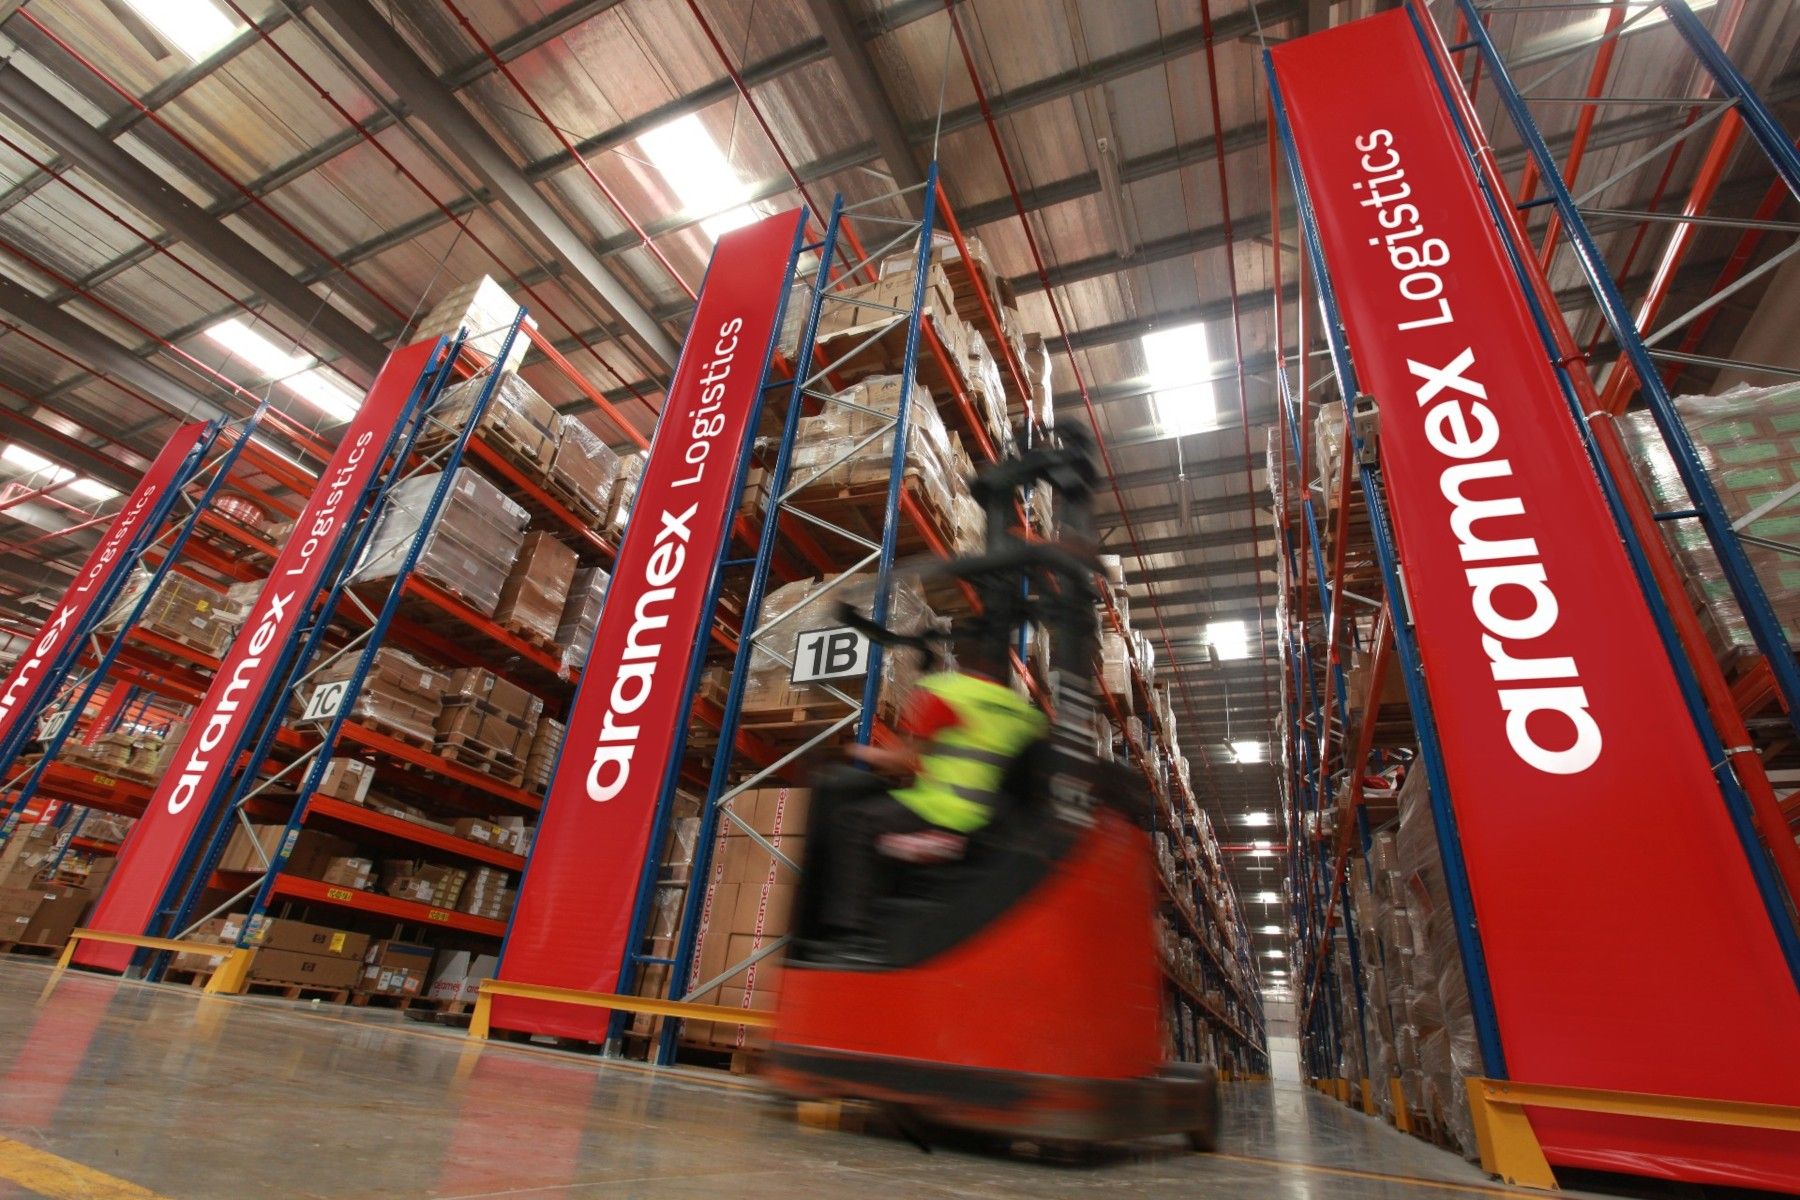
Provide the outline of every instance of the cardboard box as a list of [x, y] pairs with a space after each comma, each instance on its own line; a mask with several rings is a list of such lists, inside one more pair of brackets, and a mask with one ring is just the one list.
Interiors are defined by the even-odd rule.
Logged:
[[320, 878], [322, 882], [359, 890], [368, 890], [375, 873], [375, 865], [371, 859], [360, 857], [339, 857], [331, 859]]
[[530, 692], [484, 668], [478, 667], [464, 667], [453, 671], [443, 699], [447, 704], [456, 699], [477, 699], [485, 701], [496, 709], [513, 717], [522, 723], [527, 720], [535, 721], [542, 714], [542, 701]]
[[265, 857], [270, 860], [276, 857], [286, 826], [277, 824], [257, 824], [246, 828], [241, 821], [234, 825], [233, 834], [216, 868], [221, 871], [252, 871], [261, 872], [264, 868]]
[[497, 966], [497, 958], [492, 955], [472, 955], [466, 951], [455, 951], [442, 956], [437, 974], [432, 979], [429, 994], [432, 999], [474, 1001], [478, 996], [481, 979], [491, 978]]
[[789, 930], [796, 887], [792, 884], [770, 884], [766, 885], [740, 885], [737, 901], [731, 914], [730, 929], [733, 935], [761, 933], [766, 937], [780, 936]]
[[370, 939], [366, 934], [335, 929], [288, 919], [264, 918], [248, 940], [260, 948], [287, 951], [303, 955], [339, 956], [360, 959], [367, 950]]
[[452, 827], [455, 836], [485, 845], [500, 845], [503, 831], [492, 822], [481, 818], [465, 817], [457, 820]]
[[367, 797], [374, 778], [374, 767], [370, 764], [354, 758], [335, 757], [328, 765], [315, 794], [355, 804], [362, 804]]
[[578, 563], [576, 553], [546, 531], [527, 532], [519, 555], [502, 589], [495, 620], [502, 626], [546, 643], [553, 643]]
[[249, 974], [250, 979], [322, 988], [349, 988], [359, 980], [363, 967], [360, 959], [335, 955], [265, 947], [258, 950], [252, 961]]
[[[194, 929], [189, 939], [196, 943], [196, 949], [175, 954], [169, 965], [176, 970], [209, 971], [217, 968], [231, 949], [224, 934], [227, 924], [226, 918], [211, 918]], [[215, 950], [206, 948], [206, 943], [220, 943]]]
[[421, 995], [424, 989], [426, 976], [422, 971], [405, 968], [371, 965], [364, 966], [359, 986], [362, 991], [380, 995], [415, 996]]
[[561, 424], [559, 440], [549, 474], [554, 487], [572, 506], [578, 514], [597, 524], [607, 515], [621, 465], [620, 459], [603, 440], [577, 418], [565, 415]]

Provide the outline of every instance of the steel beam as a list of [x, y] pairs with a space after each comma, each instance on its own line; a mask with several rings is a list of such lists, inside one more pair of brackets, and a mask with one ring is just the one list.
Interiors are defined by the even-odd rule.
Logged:
[[621, 281], [607, 270], [590, 246], [535, 188], [509, 154], [471, 114], [402, 37], [364, 0], [314, 0], [313, 7], [458, 161], [481, 178], [493, 196], [577, 275], [631, 334], [663, 364], [673, 368], [679, 347]]
[[[851, 14], [850, 7], [839, 0], [807, 0], [808, 7], [835, 61], [849, 96], [874, 139], [897, 190], [915, 188], [924, 183], [925, 175], [913, 153], [911, 145], [883, 85], [866, 43]], [[909, 208], [917, 215], [916, 197], [908, 196]]]
[[386, 358], [385, 348], [364, 329], [185, 196], [44, 89], [29, 80], [15, 64], [0, 62], [0, 110], [81, 168], [125, 202], [177, 234], [236, 279], [257, 292], [304, 330], [309, 328], [371, 380]]
[[166, 407], [170, 412], [191, 418], [214, 419], [224, 414], [218, 405], [187, 388], [65, 310], [47, 302], [13, 281], [0, 278], [0, 310], [18, 323], [30, 327], [97, 375]]

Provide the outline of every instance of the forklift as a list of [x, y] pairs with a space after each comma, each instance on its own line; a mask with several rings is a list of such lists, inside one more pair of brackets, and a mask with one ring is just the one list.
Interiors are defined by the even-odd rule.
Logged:
[[[813, 882], [827, 877], [825, 839], [809, 839], [766, 1071], [774, 1085], [797, 1099], [872, 1101], [912, 1128], [938, 1126], [1061, 1148], [1180, 1133], [1197, 1151], [1214, 1148], [1219, 1092], [1215, 1066], [1163, 1061], [1163, 986], [1154, 934], [1155, 887], [1149, 790], [1140, 775], [1093, 753], [1097, 595], [1092, 512], [1096, 474], [1090, 442], [1072, 430], [1058, 441], [994, 465], [971, 480], [988, 522], [983, 553], [933, 564], [921, 574], [964, 584], [975, 593], [978, 609], [950, 631], [898, 634], [844, 607], [838, 615], [888, 652], [932, 656], [953, 639], [974, 638], [991, 661], [1005, 662], [1027, 622], [1040, 623], [1051, 634], [1050, 729], [1009, 765], [990, 818], [949, 862], [884, 864], [883, 888], [852, 952], [821, 916], [826, 901]], [[831, 806], [884, 786], [879, 776], [844, 764], [820, 774], [813, 796], [814, 821], [829, 820]], [[1022, 488], [1049, 486], [1062, 519], [1059, 542], [1028, 541], [1015, 530]]]

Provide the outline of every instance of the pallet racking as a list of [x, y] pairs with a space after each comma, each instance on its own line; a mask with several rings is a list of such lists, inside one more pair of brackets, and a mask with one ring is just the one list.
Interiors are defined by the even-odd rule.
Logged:
[[170, 441], [190, 447], [166, 488], [143, 510], [136, 536], [122, 547], [93, 604], [49, 672], [49, 685], [25, 704], [0, 757], [0, 844], [15, 836], [20, 823], [41, 810], [66, 831], [55, 854], [56, 866], [70, 849], [103, 854], [102, 842], [87, 846], [75, 835], [92, 811], [136, 818], [149, 796], [147, 781], [96, 763], [86, 747], [123, 724], [166, 731], [199, 697], [219, 660], [203, 645], [147, 627], [143, 619], [167, 579], [190, 581], [221, 600], [231, 585], [258, 578], [274, 557], [266, 522], [292, 517], [297, 509], [283, 496], [312, 485], [303, 463], [321, 450], [313, 434], [262, 402], [245, 418], [184, 427]]
[[[1551, 360], [1573, 405], [1603, 344], [1616, 355], [1592, 405], [1576, 422], [1666, 649], [1684, 683], [1686, 711], [1718, 765], [1722, 794], [1777, 932], [1787, 926], [1800, 879], [1792, 806], [1779, 803], [1769, 777], [1784, 767], [1797, 719], [1795, 650], [1769, 597], [1775, 581], [1753, 570], [1745, 513], [1728, 509], [1672, 390], [1697, 368], [1793, 379], [1785, 367], [1695, 352], [1717, 305], [1786, 261], [1800, 226], [1772, 219], [1781, 202], [1800, 197], [1800, 156], [1724, 49], [1746, 16], [1742, 3], [1720, 3], [1710, 30], [1682, 0], [1642, 6], [1563, 5], [1594, 10], [1593, 31], [1533, 57], [1530, 81], [1515, 84], [1508, 37], [1532, 21], [1531, 6], [1454, 0], [1451, 55], [1461, 78], [1438, 79]], [[1295, 189], [1302, 245], [1296, 337], [1284, 337], [1277, 279], [1278, 428], [1269, 448], [1283, 591], [1283, 803], [1288, 829], [1297, 1016], [1306, 1075], [1324, 1089], [1443, 1142], [1470, 1114], [1427, 1105], [1375, 1051], [1392, 945], [1359, 923], [1350, 880], [1379, 874], [1380, 836], [1396, 822], [1396, 764], [1429, 778], [1430, 804], [1474, 1031], [1473, 1063], [1458, 1061], [1454, 1110], [1466, 1077], [1483, 1166], [1517, 1182], [1555, 1182], [1517, 1103], [1503, 1096], [1508, 1069], [1447, 788], [1436, 719], [1425, 689], [1414, 630], [1433, 618], [1410, 600], [1392, 531], [1374, 405], [1361, 393], [1323, 256], [1315, 201], [1301, 184], [1295, 144], [1277, 87], [1271, 114], [1271, 201], [1280, 201], [1281, 166]], [[1643, 125], [1625, 142], [1624, 167], [1578, 194], [1573, 183], [1595, 138], [1594, 117], [1631, 36], [1666, 20], [1660, 48], [1686, 48], [1697, 92], [1632, 100], [1668, 114], [1664, 126]], [[1735, 613], [1753, 646], [1721, 647], [1709, 634], [1664, 535], [1687, 523], [1700, 527], [1729, 591], [1712, 602]], [[1702, 302], [1657, 327], [1679, 266], [1702, 238], [1731, 249]], [[1544, 277], [1563, 246], [1599, 312], [1584, 351], [1566, 329]], [[1509, 190], [1476, 122], [1474, 99], [1484, 81], [1496, 93], [1499, 118], [1523, 148], [1523, 176]], [[1741, 1120], [1676, 1098], [1601, 1094], [1596, 1112], [1626, 1112], [1633, 1098], [1676, 1120]], [[1657, 211], [1678, 156], [1705, 131], [1709, 141], [1681, 212]], [[1752, 143], [1765, 179], [1731, 189], [1758, 204], [1743, 216], [1720, 193], [1733, 151]], [[1649, 201], [1624, 207], [1599, 199], [1641, 165], [1667, 164]], [[1622, 287], [1650, 230], [1668, 230], [1657, 270]], [[1678, 482], [1653, 503], [1638, 480], [1647, 455], [1666, 463]], [[1582, 97], [1544, 96], [1541, 86], [1588, 60], [1592, 69]], [[1523, 1159], [1490, 1143], [1500, 1114], [1523, 1125]], [[1542, 1097], [1547, 1110], [1570, 1106], [1569, 1097], [1524, 1083], [1517, 1095]], [[1542, 128], [1546, 120], [1567, 129], [1560, 162]], [[1595, 234], [1602, 223], [1637, 235], [1629, 240]], [[1336, 429], [1336, 447], [1326, 435], [1313, 442], [1321, 419]], [[1656, 1175], [1689, 1168], [1646, 1160]], [[1628, 420], [1637, 427], [1632, 451], [1620, 431]], [[1642, 418], [1625, 415], [1634, 397], [1643, 400]], [[1312, 304], [1323, 319], [1308, 329]]]
[[[678, 820], [691, 811], [692, 856], [673, 870], [660, 852], [645, 862], [620, 990], [683, 999], [707, 996], [732, 977], [746, 979], [743, 1002], [750, 1006], [759, 963], [767, 972], [787, 939], [756, 932], [742, 956], [701, 972], [697, 949], [714, 917], [708, 900], [724, 838], [742, 839], [767, 866], [751, 872], [774, 887], [798, 866], [779, 826], [748, 810], [772, 787], [801, 782], [810, 756], [848, 741], [867, 744], [889, 738], [881, 649], [873, 647], [861, 686], [822, 686], [779, 719], [745, 719], [753, 668], [792, 668], [798, 630], [791, 607], [764, 613], [776, 582], [820, 576], [806, 603], [856, 590], [876, 621], [888, 620], [901, 555], [951, 555], [965, 536], [909, 460], [918, 397], [931, 395], [943, 424], [974, 463], [992, 462], [1005, 451], [1009, 419], [1018, 419], [1025, 445], [1045, 433], [1044, 383], [1034, 381], [995, 277], [956, 221], [933, 168], [922, 185], [852, 204], [836, 200], [790, 301], [788, 353], [763, 387], [787, 393], [786, 404], [765, 411], [760, 473], [746, 491], [745, 520], [756, 520], [755, 534], [720, 560], [723, 594], [741, 618], [742, 637], [719, 656], [713, 687], [695, 679], [692, 701], [726, 747], [700, 737], [681, 781], [665, 791], [654, 817], [652, 848], [669, 846]], [[1165, 962], [1177, 1052], [1187, 1058], [1209, 1057], [1242, 1074], [1264, 1070], [1261, 1018], [1242, 918], [1220, 866], [1216, 840], [1185, 775], [1169, 770], [1178, 743], [1156, 704], [1149, 672], [1132, 650], [1125, 694], [1106, 697], [1107, 740], [1122, 739], [1158, 798], [1158, 828], [1181, 855], [1187, 874], [1163, 877], [1164, 918], [1192, 953], [1199, 975], [1182, 978]], [[667, 1064], [684, 1050], [681, 1022], [630, 1021], [620, 1013], [610, 1026], [612, 1039], [640, 1039], [643, 1053]], [[843, 414], [856, 430], [836, 457], [797, 459], [803, 419]], [[993, 346], [996, 373], [986, 393], [967, 377], [954, 330], [964, 319]], [[1017, 685], [1044, 704], [1056, 703], [1056, 683], [1037, 665], [1030, 635], [1023, 631], [1012, 661]], [[862, 407], [845, 391], [870, 376], [890, 372], [923, 388], [900, 384], [891, 411]], [[910, 292], [874, 302], [865, 288], [880, 273], [910, 281]], [[844, 483], [846, 465], [869, 457], [886, 453], [885, 470]], [[937, 612], [958, 610], [972, 598], [949, 586], [928, 596]], [[1150, 720], [1147, 742], [1125, 737], [1133, 703]], [[1110, 599], [1101, 621], [1123, 636], [1125, 620]], [[1014, 514], [1022, 526], [1047, 533], [1026, 505]]]

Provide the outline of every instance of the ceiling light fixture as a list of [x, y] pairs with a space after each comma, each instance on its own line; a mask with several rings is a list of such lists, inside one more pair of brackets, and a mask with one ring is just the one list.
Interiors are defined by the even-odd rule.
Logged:
[[1252, 827], [1265, 827], [1272, 824], [1272, 814], [1266, 811], [1259, 811], [1240, 815], [1240, 819], [1245, 824]]
[[101, 501], [109, 500], [121, 494], [116, 490], [93, 479], [78, 476], [75, 472], [17, 443], [7, 445], [0, 453], [0, 459], [33, 474], [43, 474], [47, 476], [46, 488], [65, 484], [70, 491]]
[[1210, 621], [1206, 627], [1206, 643], [1219, 661], [1242, 660], [1249, 656], [1248, 632], [1246, 622], [1242, 620]]
[[1149, 397], [1155, 426], [1165, 435], [1176, 437], [1214, 429], [1216, 412], [1205, 324], [1195, 323], [1149, 332], [1140, 339], [1152, 392]]
[[759, 214], [747, 203], [749, 191], [705, 128], [697, 114], [684, 115], [638, 137], [637, 145], [686, 209], [712, 213], [699, 222], [700, 227], [711, 239], [755, 222]]
[[191, 60], [202, 60], [222, 46], [238, 33], [241, 26], [212, 0], [126, 0], [130, 7], [164, 40]]
[[1285, 958], [1285, 951], [1278, 948], [1273, 948], [1263, 951], [1263, 955], [1268, 958], [1279, 959]]
[[1278, 903], [1280, 898], [1274, 891], [1263, 891], [1258, 893], [1255, 898], [1259, 902], [1266, 904]]
[[1255, 764], [1265, 761], [1265, 745], [1262, 741], [1250, 740], [1243, 741], [1232, 741], [1230, 745], [1235, 757], [1235, 761], [1240, 764]]
[[357, 412], [362, 399], [333, 372], [324, 367], [316, 367], [282, 380], [282, 385], [328, 416], [339, 421], [349, 421]]
[[207, 337], [216, 342], [247, 363], [261, 375], [269, 379], [280, 380], [310, 368], [316, 361], [312, 356], [288, 354], [268, 338], [237, 318], [230, 318], [208, 328], [205, 332]]
[[1267, 935], [1281, 935], [1284, 931], [1280, 926], [1271, 924], [1260, 927], [1260, 932]]

